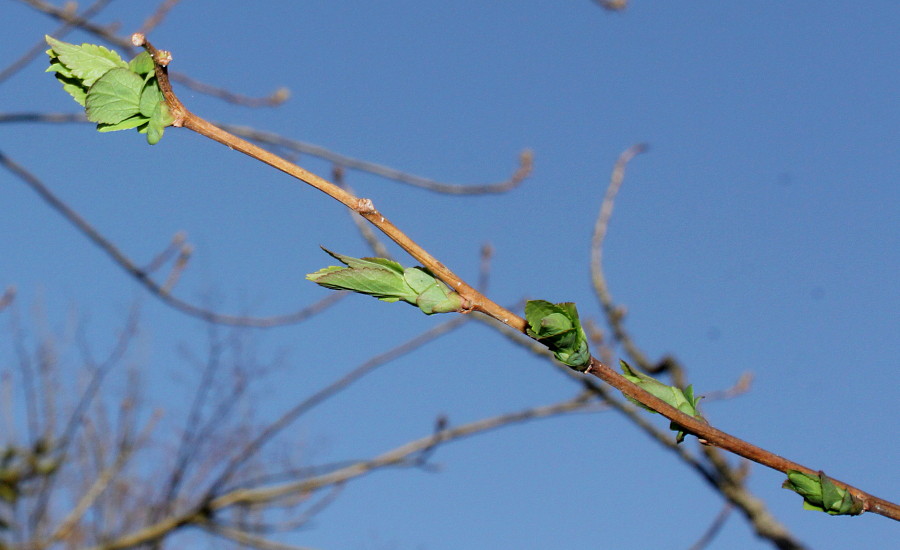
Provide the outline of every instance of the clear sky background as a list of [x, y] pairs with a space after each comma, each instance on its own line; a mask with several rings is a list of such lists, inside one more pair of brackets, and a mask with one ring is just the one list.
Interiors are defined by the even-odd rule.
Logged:
[[[483, 242], [496, 248], [489, 296], [503, 305], [528, 297], [577, 302], [582, 316], [600, 320], [588, 273], [590, 233], [613, 163], [621, 151], [639, 141], [651, 148], [632, 162], [616, 206], [604, 258], [613, 296], [628, 309], [627, 327], [652, 357], [672, 353], [684, 362], [699, 393], [728, 388], [747, 370], [756, 377], [750, 394], [704, 405], [713, 425], [895, 502], [900, 498], [900, 422], [897, 411], [900, 358], [900, 248], [898, 2], [635, 2], [627, 11], [611, 15], [590, 2], [461, 2], [360, 2], [183, 2], [149, 38], [174, 54], [172, 69], [246, 95], [265, 95], [284, 85], [293, 96], [279, 109], [246, 109], [176, 87], [188, 108], [209, 119], [254, 127], [442, 181], [479, 184], [509, 177], [523, 148], [535, 150], [535, 174], [514, 192], [486, 197], [446, 197], [351, 170], [347, 183], [460, 275], [474, 281]], [[722, 501], [701, 479], [613, 412], [539, 421], [441, 447], [433, 458], [442, 471], [387, 470], [354, 482], [308, 527], [284, 540], [330, 549], [586, 548], [688, 548], [717, 513]], [[339, 204], [253, 161], [187, 131], [172, 129], [152, 148], [136, 133], [97, 134], [90, 125], [1, 124], [0, 149], [31, 170], [132, 257], [146, 262], [182, 229], [196, 249], [177, 295], [201, 303], [212, 294], [219, 311], [284, 314], [327, 295], [303, 276], [330, 263], [319, 244], [352, 256], [369, 253]], [[439, 413], [455, 424], [570, 397], [579, 388], [484, 325], [471, 324], [429, 347], [391, 364], [300, 420], [288, 434], [315, 463], [367, 457], [429, 433]], [[4, 171], [0, 176], [0, 286], [16, 285], [22, 315], [42, 303], [49, 325], [60, 326], [75, 312], [101, 355], [135, 302], [141, 308], [141, 357], [148, 407], [165, 407], [177, 422], [180, 383], [197, 378], [178, 353], [181, 346], [204, 353], [207, 328], [151, 297], [20, 182]], [[442, 321], [406, 307], [352, 295], [313, 322], [252, 334], [260, 358], [282, 357], [279, 369], [257, 385], [262, 415], [283, 409], [363, 361]], [[802, 510], [800, 498], [780, 488], [783, 475], [755, 465], [748, 484], [797, 537], [813, 548], [886, 548], [900, 545], [898, 525], [882, 517], [836, 518]], [[56, 86], [42, 57], [0, 88], [0, 111], [77, 112], [78, 107]], [[19, 2], [3, 2], [0, 29], [2, 59], [13, 59], [58, 25]], [[740, 517], [732, 517], [711, 548], [764, 549]], [[110, 6], [97, 21], [121, 21], [126, 36], [148, 16], [147, 3], [123, 2]], [[329, 164], [303, 156], [299, 163], [327, 176]], [[7, 311], [0, 358], [11, 360]], [[75, 32], [66, 41], [94, 40]]]

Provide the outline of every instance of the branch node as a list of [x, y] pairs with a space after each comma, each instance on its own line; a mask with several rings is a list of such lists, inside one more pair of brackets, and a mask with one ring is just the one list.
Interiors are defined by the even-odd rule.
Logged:
[[[360, 214], [372, 214], [377, 213], [373, 203], [371, 199], [365, 198], [359, 198], [355, 207], [356, 212]], [[383, 223], [384, 219], [382, 216], [381, 220]]]

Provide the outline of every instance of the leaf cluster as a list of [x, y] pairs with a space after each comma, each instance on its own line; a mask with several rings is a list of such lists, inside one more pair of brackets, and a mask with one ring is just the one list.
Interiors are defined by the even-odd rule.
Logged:
[[51, 444], [46, 439], [38, 439], [31, 448], [8, 446], [0, 452], [0, 500], [12, 505], [18, 500], [27, 484], [36, 479], [52, 475], [61, 465], [60, 458]]
[[[633, 368], [624, 361], [620, 359], [620, 365], [625, 378], [661, 400], [684, 413], [701, 420], [705, 421], [697, 407], [701, 397], [694, 397], [692, 384], [684, 389], [665, 384], [656, 379]], [[676, 442], [681, 444], [686, 434], [682, 427], [672, 421], [669, 428], [676, 432]], [[640, 402], [629, 397], [630, 401], [639, 406], [652, 412], [656, 412]]]
[[386, 302], [404, 301], [416, 306], [426, 314], [453, 312], [463, 310], [463, 298], [436, 278], [428, 269], [419, 266], [407, 268], [392, 260], [377, 257], [355, 258], [335, 253], [323, 247], [324, 251], [345, 265], [343, 266], [329, 266], [314, 273], [308, 274], [306, 278], [326, 288], [337, 290], [346, 290], [372, 296]]
[[148, 143], [155, 144], [161, 139], [165, 127], [171, 125], [173, 120], [156, 79], [153, 60], [147, 52], [142, 52], [129, 62], [125, 62], [116, 52], [98, 45], [88, 44], [76, 45], [60, 41], [49, 36], [44, 36], [51, 49], [46, 51], [50, 59], [50, 65], [46, 72], [53, 72], [65, 91], [77, 102], [84, 107], [88, 121], [97, 122], [97, 131], [106, 132], [136, 128], [138, 132], [146, 134]]
[[587, 338], [581, 325], [575, 304], [570, 302], [560, 303], [555, 304], [544, 300], [531, 300], [526, 303], [525, 314], [528, 325], [527, 330], [528, 335], [547, 346], [554, 355], [557, 360], [578, 371], [586, 371], [591, 359]]
[[794, 491], [804, 498], [803, 509], [825, 512], [831, 515], [860, 515], [864, 510], [863, 503], [851, 494], [847, 489], [839, 487], [835, 484], [821, 471], [816, 474], [809, 474], [794, 470], [789, 470], [787, 479], [781, 487]]

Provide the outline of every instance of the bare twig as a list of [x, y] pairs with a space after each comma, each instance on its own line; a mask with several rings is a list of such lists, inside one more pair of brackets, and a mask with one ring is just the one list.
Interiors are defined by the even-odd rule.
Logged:
[[319, 313], [342, 298], [345, 294], [333, 293], [311, 305], [289, 314], [267, 317], [254, 317], [229, 315], [216, 312], [197, 306], [174, 296], [150, 277], [148, 273], [140, 268], [117, 247], [57, 196], [35, 176], [0, 151], [0, 163], [41, 196], [41, 198], [62, 215], [90, 240], [104, 251], [123, 269], [139, 282], [156, 297], [168, 305], [186, 314], [217, 324], [256, 327], [269, 327], [300, 323]]
[[0, 296], [0, 311], [2, 311], [8, 307], [13, 301], [15, 297], [16, 293], [16, 287], [10, 284], [5, 290], [2, 296]]
[[[602, 268], [602, 249], [616, 195], [623, 182], [625, 166], [634, 156], [645, 150], [645, 145], [636, 145], [623, 152], [615, 164], [607, 191], [596, 222], [592, 245], [591, 268], [594, 287], [605, 313], [615, 339], [622, 344], [628, 354], [639, 367], [647, 371], [667, 371], [681, 388], [686, 386], [684, 370], [676, 359], [667, 356], [655, 366], [634, 342], [624, 327], [622, 310], [615, 305], [607, 286]], [[768, 512], [764, 504], [747, 490], [743, 483], [744, 474], [735, 471], [724, 458], [720, 450], [710, 446], [702, 446], [701, 450], [712, 469], [693, 459], [689, 463], [698, 471], [735, 506], [745, 515], [760, 536], [769, 540], [782, 550], [801, 550], [804, 546], [794, 539], [790, 532]], [[720, 393], [725, 398], [747, 390], [751, 377], [745, 374], [732, 389]]]
[[[80, 14], [76, 14], [77, 4], [73, 3], [68, 3], [62, 8], [61, 13], [66, 13], [68, 17], [64, 24], [50, 34], [59, 37], [63, 36], [76, 27], [86, 23], [110, 3], [111, 0], [98, 0]], [[37, 42], [23, 54], [0, 72], [0, 84], [30, 63], [36, 57], [44, 52], [47, 47], [46, 42], [42, 39]], [[107, 29], [113, 33], [116, 25], [112, 25]], [[53, 9], [58, 9], [54, 6], [47, 6]]]
[[724, 525], [728, 518], [733, 508], [731, 504], [726, 502], [713, 520], [708, 528], [701, 536], [688, 550], [702, 550], [709, 545]]
[[650, 362], [632, 340], [629, 335], [624, 329], [620, 321], [623, 315], [622, 310], [616, 307], [608, 287], [602, 267], [602, 260], [603, 244], [606, 236], [614, 205], [616, 196], [624, 180], [625, 169], [628, 163], [636, 156], [647, 151], [648, 145], [641, 143], [630, 147], [621, 154], [615, 164], [595, 225], [592, 238], [591, 253], [591, 274], [593, 287], [608, 319], [616, 322], [610, 322], [614, 338], [621, 343], [626, 352], [645, 370], [654, 371], [646, 367]]
[[226, 526], [218, 523], [206, 522], [207, 523], [200, 522], [198, 526], [210, 533], [233, 541], [243, 546], [247, 546], [261, 550], [315, 550], [310, 547], [302, 547], [278, 542], [248, 533], [244, 530]]
[[158, 26], [168, 14], [181, 0], [164, 0], [157, 8], [153, 14], [145, 20], [138, 32], [146, 34]]
[[504, 181], [485, 184], [450, 184], [419, 176], [375, 163], [340, 154], [320, 146], [288, 138], [272, 132], [267, 132], [244, 126], [215, 122], [216, 126], [228, 132], [254, 142], [277, 146], [328, 161], [343, 168], [370, 173], [387, 179], [441, 193], [459, 195], [474, 195], [506, 192], [517, 187], [529, 176], [533, 168], [533, 153], [526, 149], [520, 154], [519, 165], [511, 177]]
[[282, 430], [302, 415], [359, 380], [376, 369], [427, 344], [435, 339], [448, 333], [464, 324], [470, 318], [461, 316], [438, 325], [387, 351], [372, 357], [343, 376], [296, 405], [286, 412], [275, 422], [271, 424], [236, 453], [219, 475], [215, 482], [210, 485], [209, 494], [214, 496], [227, 483], [231, 480], [241, 466], [263, 446]]

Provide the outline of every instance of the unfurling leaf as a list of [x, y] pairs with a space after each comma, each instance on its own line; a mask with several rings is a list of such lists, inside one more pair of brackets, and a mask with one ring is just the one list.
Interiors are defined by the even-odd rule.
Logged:
[[554, 355], [556, 359], [572, 368], [583, 372], [587, 370], [591, 359], [587, 338], [581, 325], [575, 303], [568, 302], [555, 304], [544, 300], [531, 300], [526, 303], [525, 314], [528, 325], [527, 331], [528, 335], [547, 346]]
[[45, 35], [46, 42], [52, 47], [47, 53], [51, 58], [51, 70], [57, 70], [54, 66], [54, 61], [58, 60], [60, 64], [64, 66], [67, 74], [80, 79], [85, 87], [90, 87], [109, 70], [116, 68], [128, 68], [128, 64], [115, 52], [98, 45], [88, 44], [83, 44], [79, 46], [60, 41]]
[[461, 311], [463, 307], [462, 297], [436, 278], [430, 271], [422, 267], [405, 268], [397, 262], [384, 258], [355, 258], [331, 252], [323, 247], [323, 250], [347, 267], [331, 266], [307, 275], [306, 278], [324, 287], [336, 290], [347, 290], [372, 296], [387, 302], [405, 301], [418, 307], [427, 314]]
[[143, 52], [127, 63], [115, 52], [99, 46], [90, 44], [74, 45], [47, 36], [46, 40], [51, 47], [47, 52], [50, 58], [50, 66], [47, 71], [52, 72], [75, 101], [84, 106], [88, 120], [96, 122], [98, 131], [107, 132], [135, 128], [141, 133], [147, 134], [148, 143], [155, 144], [162, 138], [164, 127], [172, 125], [174, 120], [164, 99], [155, 76], [153, 60], [147, 52]]
[[[682, 412], [705, 422], [697, 407], [701, 397], [695, 397], [693, 393], [693, 387], [689, 386], [683, 390], [675, 386], [667, 385], [646, 374], [634, 369], [624, 361], [619, 362], [625, 378], [666, 403]], [[684, 440], [685, 432], [677, 423], [671, 422], [669, 428], [676, 432], [676, 442], [680, 443]], [[656, 411], [629, 397], [628, 399], [637, 405], [652, 412]]]
[[816, 474], [809, 474], [794, 470], [787, 471], [788, 478], [781, 487], [794, 491], [804, 498], [803, 509], [825, 512], [831, 515], [858, 515], [864, 512], [864, 504], [846, 489], [838, 486], [833, 482], [821, 471]]
[[144, 83], [140, 76], [124, 68], [116, 68], [109, 71], [96, 81], [88, 90], [86, 101], [86, 112], [88, 120], [99, 123], [108, 124], [117, 124], [135, 115], [140, 114], [141, 92]]

